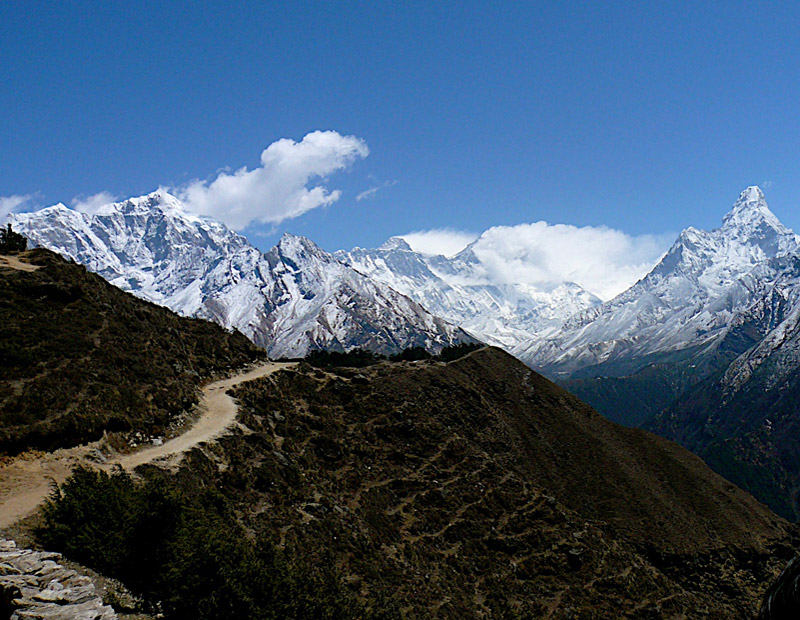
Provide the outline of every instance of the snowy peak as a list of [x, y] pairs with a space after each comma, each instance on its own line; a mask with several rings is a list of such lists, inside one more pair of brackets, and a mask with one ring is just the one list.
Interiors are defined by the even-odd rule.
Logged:
[[136, 216], [150, 216], [156, 209], [165, 213], [179, 213], [189, 216], [185, 211], [183, 203], [177, 198], [162, 188], [146, 195], [130, 198], [120, 202], [115, 202], [102, 206], [96, 211], [96, 215], [110, 216], [117, 214], [122, 214]]
[[727, 224], [729, 220], [735, 221], [741, 219], [748, 219], [766, 214], [777, 220], [768, 208], [765, 197], [762, 190], [757, 186], [750, 186], [743, 190], [734, 204], [730, 212], [725, 216], [723, 221]]
[[793, 233], [781, 223], [769, 208], [762, 190], [755, 185], [747, 188], [742, 192], [731, 210], [723, 219], [722, 234], [728, 238], [741, 242], [754, 244], [760, 246], [765, 252], [773, 254], [783, 249], [780, 237], [794, 237]]
[[343, 350], [361, 347], [388, 354], [413, 345], [436, 351], [448, 345], [475, 340], [465, 332], [430, 314], [425, 308], [385, 285], [375, 282], [342, 263], [308, 239], [287, 233], [266, 255], [218, 221], [188, 213], [179, 199], [162, 189], [147, 195], [101, 206], [94, 214], [81, 212], [59, 205], [33, 213], [12, 215], [12, 224], [36, 244], [57, 251], [84, 265], [122, 289], [183, 314], [213, 320], [228, 329], [237, 329], [267, 349], [272, 357], [301, 356], [315, 348]]
[[404, 239], [400, 237], [395, 236], [390, 238], [385, 242], [377, 249], [381, 250], [390, 251], [394, 250], [399, 251], [413, 251], [411, 247]]
[[301, 265], [308, 260], [313, 258], [315, 260], [327, 263], [336, 261], [332, 256], [323, 250], [312, 241], [306, 237], [298, 236], [285, 232], [273, 250], [277, 256], [294, 264]]
[[570, 320], [546, 341], [515, 351], [523, 360], [536, 367], [555, 367], [568, 373], [583, 367], [612, 362], [619, 364], [645, 359], [654, 354], [672, 353], [701, 345], [711, 351], [724, 336], [734, 316], [756, 302], [779, 275], [781, 258], [800, 252], [800, 239], [770, 212], [760, 187], [752, 186], [742, 192], [720, 228], [706, 231], [690, 227], [683, 231], [659, 264], [644, 278], [617, 297]]

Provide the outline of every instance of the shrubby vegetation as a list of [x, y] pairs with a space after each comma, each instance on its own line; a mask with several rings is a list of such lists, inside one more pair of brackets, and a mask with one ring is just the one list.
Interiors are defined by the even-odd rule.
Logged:
[[0, 228], [0, 254], [11, 254], [23, 252], [27, 249], [27, 238], [20, 234], [12, 230], [11, 224], [9, 223], [6, 228]]
[[101, 437], [105, 431], [140, 431], [148, 435], [161, 435], [177, 415], [192, 407], [197, 401], [197, 388], [203, 380], [267, 355], [239, 333], [229, 333], [211, 322], [180, 317], [167, 309], [135, 298], [76, 265], [47, 250], [37, 249], [25, 253], [25, 260], [42, 268], [30, 273], [0, 268], [0, 453], [15, 453], [28, 448], [51, 449], [74, 445]]
[[296, 549], [277, 550], [264, 535], [249, 536], [237, 520], [229, 501], [215, 489], [190, 496], [179, 489], [175, 480], [152, 471], [142, 484], [136, 484], [121, 470], [110, 474], [77, 467], [68, 481], [53, 492], [44, 509], [44, 523], [37, 533], [41, 543], [109, 576], [119, 579], [144, 600], [147, 611], [163, 613], [166, 619], [228, 620], [235, 617], [257, 620], [393, 620], [401, 617], [392, 604], [364, 605], [342, 583], [331, 561], [310, 565]]
[[349, 367], [360, 368], [375, 364], [386, 359], [386, 357], [368, 350], [360, 349], [354, 349], [348, 352], [313, 350], [303, 360], [316, 368]]
[[385, 361], [399, 362], [404, 361], [434, 360], [448, 362], [458, 359], [484, 346], [476, 343], [462, 343], [460, 344], [446, 347], [437, 355], [433, 355], [424, 348], [417, 346], [408, 348], [394, 355], [388, 357], [363, 349], [354, 349], [348, 352], [326, 351], [312, 351], [303, 360], [316, 368], [327, 368], [342, 367], [361, 368]]

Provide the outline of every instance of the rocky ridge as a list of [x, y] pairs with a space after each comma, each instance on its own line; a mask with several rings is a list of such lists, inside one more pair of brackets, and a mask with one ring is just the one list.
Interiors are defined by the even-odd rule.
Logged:
[[72, 259], [126, 291], [187, 316], [209, 319], [229, 329], [236, 329], [267, 350], [272, 357], [299, 357], [314, 349], [347, 350], [361, 346], [382, 353], [394, 353], [410, 346], [422, 346], [434, 351], [459, 342], [470, 342], [475, 340], [455, 326], [431, 314], [416, 301], [342, 264], [308, 239], [287, 234], [266, 255], [248, 243], [246, 239], [210, 218], [190, 215], [177, 198], [162, 190], [150, 194], [107, 205], [94, 214], [80, 213], [60, 204], [32, 213], [11, 215], [11, 225], [37, 245], [46, 247]]
[[475, 250], [477, 240], [452, 257], [426, 255], [414, 251], [403, 238], [393, 237], [377, 249], [355, 248], [349, 252], [339, 251], [334, 254], [342, 262], [406, 295], [412, 296], [433, 313], [459, 325], [485, 342], [510, 350], [522, 343], [530, 342], [546, 331], [559, 326], [572, 315], [601, 303], [600, 299], [573, 282], [548, 283], [536, 285], [493, 280]]

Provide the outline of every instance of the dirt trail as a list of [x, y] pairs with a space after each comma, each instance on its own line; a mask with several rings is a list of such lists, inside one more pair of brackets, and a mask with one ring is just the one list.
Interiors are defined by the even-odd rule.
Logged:
[[10, 255], [0, 255], [0, 267], [6, 267], [21, 271], [30, 272], [38, 270], [41, 267], [21, 261], [18, 257]]
[[100, 442], [49, 453], [26, 453], [0, 466], [0, 529], [9, 527], [35, 510], [48, 496], [53, 482], [64, 483], [74, 466], [80, 464], [103, 469], [109, 471], [118, 464], [129, 471], [143, 464], [158, 460], [166, 463], [179, 461], [182, 454], [201, 443], [210, 441], [220, 436], [234, 423], [239, 407], [225, 391], [241, 383], [263, 377], [283, 368], [290, 367], [292, 363], [269, 362], [229, 378], [214, 382], [203, 387], [199, 406], [202, 415], [186, 432], [158, 446], [149, 446], [131, 454], [111, 456], [103, 465], [91, 461], [86, 457], [99, 446]]

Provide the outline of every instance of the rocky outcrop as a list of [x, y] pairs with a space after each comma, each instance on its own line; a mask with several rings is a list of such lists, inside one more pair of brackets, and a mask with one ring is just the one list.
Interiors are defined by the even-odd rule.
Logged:
[[13, 540], [0, 539], [0, 603], [2, 610], [10, 620], [117, 620], [118, 616], [111, 607], [104, 604], [91, 579], [59, 564], [61, 554], [18, 548]]

